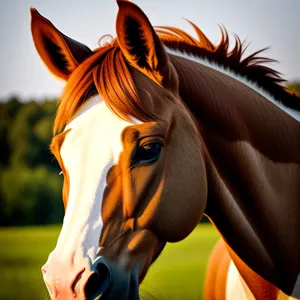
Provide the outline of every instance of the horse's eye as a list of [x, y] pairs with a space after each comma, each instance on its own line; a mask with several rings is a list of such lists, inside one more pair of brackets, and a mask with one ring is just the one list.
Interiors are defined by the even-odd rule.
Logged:
[[149, 164], [154, 162], [158, 160], [159, 157], [161, 152], [162, 144], [161, 142], [151, 142], [153, 143], [148, 143], [143, 145], [138, 148], [134, 158], [134, 163], [137, 164]]

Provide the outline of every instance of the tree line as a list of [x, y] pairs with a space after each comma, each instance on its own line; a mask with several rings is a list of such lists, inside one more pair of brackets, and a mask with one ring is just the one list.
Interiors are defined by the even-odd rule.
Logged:
[[63, 213], [63, 206], [61, 202], [61, 191], [63, 178], [59, 175], [59, 168], [57, 163], [53, 158], [49, 150], [49, 145], [52, 134], [52, 128], [53, 120], [56, 109], [56, 101], [46, 101], [40, 102], [32, 101], [25, 103], [21, 103], [15, 96], [4, 103], [0, 103], [0, 136], [1, 144], [0, 167], [0, 226], [17, 225], [29, 225], [59, 223], [62, 221]]
[[[61, 199], [61, 193], [63, 177], [59, 175], [60, 169], [49, 149], [49, 144], [52, 137], [52, 127], [57, 103], [56, 99], [39, 102], [33, 101], [22, 103], [17, 97], [13, 97], [7, 101], [0, 103], [0, 138], [1, 142], [0, 167], [0, 226], [25, 225], [50, 224], [61, 223], [63, 216], [63, 205]], [[289, 88], [300, 93], [300, 82], [296, 82], [289, 85]]]

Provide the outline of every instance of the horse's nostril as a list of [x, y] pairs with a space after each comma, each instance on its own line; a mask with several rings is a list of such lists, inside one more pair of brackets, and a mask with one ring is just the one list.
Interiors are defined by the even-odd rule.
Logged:
[[86, 284], [84, 289], [85, 295], [87, 299], [93, 299], [100, 296], [104, 294], [108, 287], [111, 279], [110, 276], [110, 271], [107, 265], [101, 262], [94, 267], [94, 272], [89, 278]]
[[72, 284], [71, 288], [74, 293], [76, 293], [76, 291], [75, 291], [77, 283], [79, 282], [82, 277], [83, 274], [85, 270], [83, 267], [83, 270], [80, 271], [75, 278]]

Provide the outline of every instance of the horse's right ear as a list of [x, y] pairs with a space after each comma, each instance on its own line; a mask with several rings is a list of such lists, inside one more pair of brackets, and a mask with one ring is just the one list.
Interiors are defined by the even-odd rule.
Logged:
[[143, 11], [136, 5], [127, 0], [116, 0], [119, 7], [116, 23], [116, 29], [118, 42], [123, 54], [130, 65], [137, 69], [156, 82], [166, 88], [175, 92], [178, 92], [178, 76], [170, 60], [167, 52], [162, 42], [159, 38], [149, 20]]
[[48, 20], [38, 13], [37, 9], [31, 8], [31, 30], [35, 46], [42, 60], [53, 74], [62, 79], [67, 80], [69, 76], [79, 64], [92, 54], [92, 51], [86, 46], [68, 37], [62, 33]]

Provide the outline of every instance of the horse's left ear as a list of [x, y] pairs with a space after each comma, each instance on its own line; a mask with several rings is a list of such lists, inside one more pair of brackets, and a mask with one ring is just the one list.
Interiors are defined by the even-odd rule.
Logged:
[[67, 80], [70, 74], [74, 71], [77, 66], [93, 53], [88, 47], [83, 44], [68, 37], [61, 32], [47, 19], [40, 15], [36, 9], [31, 8], [31, 30], [35, 46], [41, 58], [50, 71], [59, 78]]
[[149, 20], [142, 10], [136, 5], [126, 0], [117, 0], [119, 7], [116, 24], [116, 29], [119, 45], [128, 62], [134, 67], [161, 85], [172, 90], [177, 90], [178, 80], [176, 72], [161, 41], [157, 35]]

